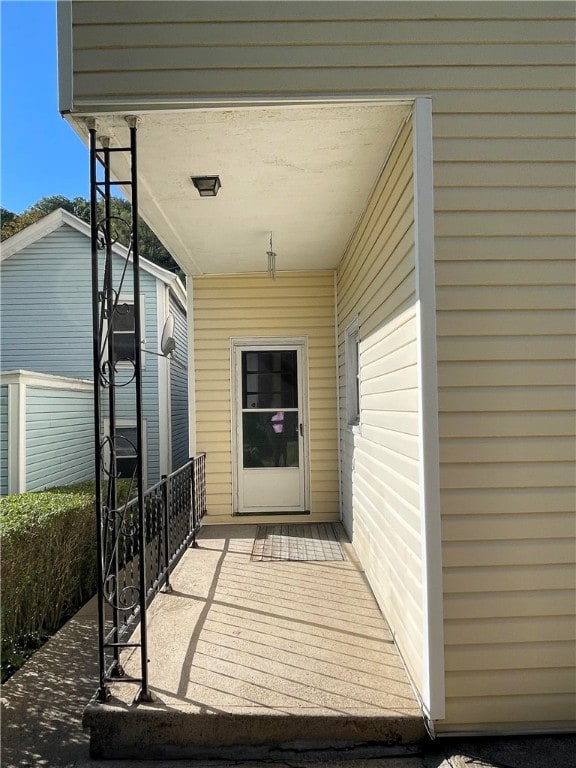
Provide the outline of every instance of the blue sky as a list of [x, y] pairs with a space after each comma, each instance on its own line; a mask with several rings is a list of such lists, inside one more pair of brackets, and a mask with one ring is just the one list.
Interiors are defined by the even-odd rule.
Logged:
[[58, 195], [89, 198], [88, 151], [58, 112], [56, 37], [56, 0], [0, 0], [1, 42], [1, 136], [0, 155], [1, 175], [0, 198], [1, 206], [18, 214], [43, 197]]

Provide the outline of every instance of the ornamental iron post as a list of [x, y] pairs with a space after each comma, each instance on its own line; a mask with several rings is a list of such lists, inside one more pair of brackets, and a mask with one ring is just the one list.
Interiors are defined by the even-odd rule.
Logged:
[[[128, 116], [130, 138], [129, 147], [112, 147], [108, 137], [97, 135], [96, 120], [87, 120], [90, 140], [90, 183], [93, 334], [95, 457], [95, 496], [97, 539], [99, 670], [98, 700], [105, 701], [110, 694], [107, 684], [114, 680], [141, 683], [139, 700], [149, 700], [146, 618], [147, 601], [146, 566], [146, 511], [144, 498], [142, 378], [141, 355], [140, 277], [138, 243], [137, 132], [139, 117]], [[129, 188], [132, 202], [130, 222], [111, 214], [112, 189], [119, 186]], [[118, 326], [125, 332], [129, 309], [122, 297], [122, 292], [131, 294], [133, 305], [133, 338], [129, 345], [130, 353], [117, 347], [115, 332]], [[136, 438], [132, 440], [117, 432], [117, 401], [120, 391], [124, 413], [129, 408], [136, 421]], [[140, 677], [128, 677], [120, 663], [121, 650], [129, 647], [140, 647]], [[117, 151], [129, 157], [130, 179], [112, 181], [111, 158]], [[121, 266], [114, 268], [114, 248], [119, 227], [126, 227], [129, 242], [127, 258]], [[120, 459], [127, 449], [136, 462], [128, 477], [124, 467], [120, 473]], [[128, 642], [137, 617], [140, 625], [140, 642]], [[132, 286], [129, 279], [129, 262], [132, 266]]]
[[131, 241], [132, 249], [134, 312], [135, 354], [134, 364], [137, 436], [136, 469], [138, 496], [139, 543], [140, 561], [139, 584], [141, 671], [142, 681], [139, 699], [144, 701], [152, 699], [148, 687], [147, 628], [146, 616], [147, 604], [146, 575], [146, 513], [144, 503], [143, 446], [142, 370], [141, 357], [142, 324], [141, 319], [139, 252], [137, 161], [137, 128], [141, 118], [129, 115], [126, 119], [130, 129], [131, 189], [132, 237]]

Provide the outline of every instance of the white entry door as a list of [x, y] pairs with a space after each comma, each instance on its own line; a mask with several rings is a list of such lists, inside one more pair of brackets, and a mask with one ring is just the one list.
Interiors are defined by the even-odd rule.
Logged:
[[307, 433], [304, 416], [307, 411], [304, 370], [305, 362], [305, 342], [276, 340], [245, 343], [238, 341], [233, 342], [235, 393], [235, 512], [239, 514], [254, 514], [303, 512], [308, 509], [307, 494]]

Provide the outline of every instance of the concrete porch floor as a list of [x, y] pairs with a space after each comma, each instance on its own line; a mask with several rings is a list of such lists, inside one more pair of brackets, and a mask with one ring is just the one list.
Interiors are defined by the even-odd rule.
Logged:
[[[204, 526], [196, 548], [187, 551], [171, 577], [172, 591], [156, 596], [148, 613], [149, 679], [155, 702], [134, 704], [137, 688], [131, 684], [113, 684], [111, 699], [104, 704], [93, 702], [85, 709], [84, 725], [90, 728], [93, 757], [199, 757], [240, 745], [301, 744], [353, 744], [373, 742], [398, 745], [418, 742], [426, 736], [420, 710], [387, 626], [340, 527], [335, 525], [345, 559], [284, 561], [251, 560], [258, 525]], [[138, 674], [139, 651], [129, 652], [121, 659], [128, 674]], [[254, 551], [262, 556], [261, 541]]]

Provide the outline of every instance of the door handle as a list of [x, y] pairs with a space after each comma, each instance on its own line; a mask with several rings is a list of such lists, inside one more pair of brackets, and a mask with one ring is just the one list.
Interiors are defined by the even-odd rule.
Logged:
[[299, 429], [300, 437], [303, 437], [303, 425], [301, 422], [299, 425]]

